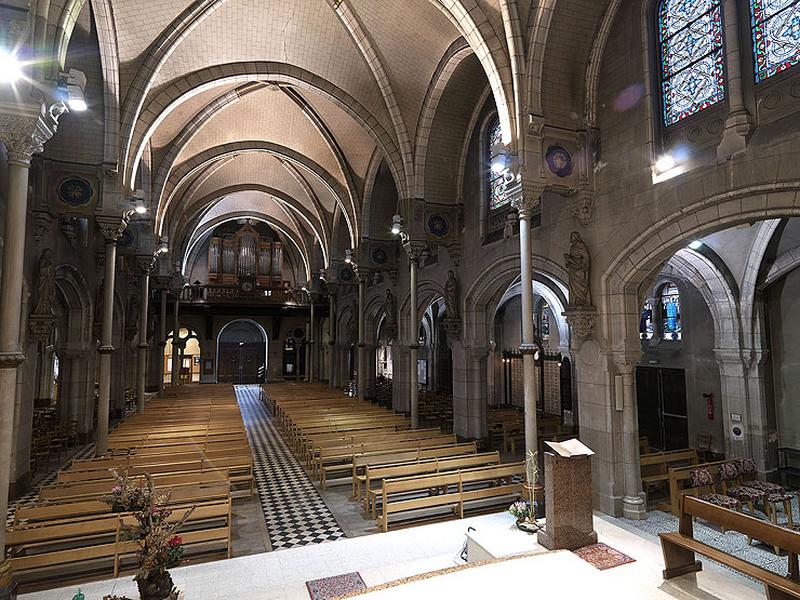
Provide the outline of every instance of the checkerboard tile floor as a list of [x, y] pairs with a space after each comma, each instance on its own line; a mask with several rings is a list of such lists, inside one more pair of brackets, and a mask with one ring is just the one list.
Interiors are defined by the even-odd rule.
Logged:
[[236, 386], [236, 392], [254, 456], [255, 480], [273, 551], [343, 539], [345, 534], [302, 467], [281, 437], [260, 397], [260, 389], [256, 386]]
[[39, 490], [41, 487], [52, 483], [56, 480], [58, 473], [65, 468], [74, 460], [82, 459], [91, 457], [94, 453], [95, 447], [95, 443], [90, 443], [77, 451], [55, 470], [51, 472], [39, 482], [26, 494], [10, 502], [8, 508], [6, 522], [7, 527], [13, 525], [15, 514], [18, 506], [33, 503], [38, 500]]

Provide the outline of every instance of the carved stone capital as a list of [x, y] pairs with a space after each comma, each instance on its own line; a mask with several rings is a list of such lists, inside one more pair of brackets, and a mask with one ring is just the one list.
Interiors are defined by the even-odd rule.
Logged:
[[513, 198], [511, 203], [512, 207], [518, 211], [521, 219], [529, 219], [533, 214], [536, 208], [538, 208], [541, 202], [541, 197], [545, 188], [544, 184], [538, 183], [527, 183], [523, 182], [520, 194]]
[[147, 276], [151, 275], [155, 268], [156, 264], [156, 257], [149, 255], [137, 255], [135, 259], [136, 271], [139, 275]]
[[577, 194], [573, 196], [571, 204], [571, 215], [584, 227], [588, 226], [591, 221], [594, 212], [595, 202], [595, 195], [593, 190], [588, 187], [583, 187]]
[[122, 235], [129, 223], [131, 215], [127, 211], [119, 215], [97, 215], [95, 219], [104, 237], [106, 243], [116, 243]]
[[365, 284], [365, 285], [369, 282], [371, 273], [369, 268], [363, 267], [357, 267], [355, 270], [355, 275], [356, 281], [360, 284]]
[[43, 152], [44, 144], [56, 133], [59, 118], [68, 108], [60, 101], [47, 109], [44, 104], [27, 106], [0, 102], [0, 138], [7, 147], [9, 163], [29, 166], [32, 155]]
[[402, 245], [407, 254], [410, 262], [414, 262], [419, 263], [422, 259], [424, 254], [428, 253], [428, 247], [426, 242], [420, 241], [409, 240]]
[[19, 367], [24, 362], [26, 358], [25, 354], [22, 352], [16, 351], [18, 352], [0, 352], [0, 369], [10, 369]]
[[98, 349], [98, 353], [102, 355], [105, 354], [111, 354], [115, 351], [115, 347], [114, 347], [110, 345], [108, 346], [99, 346]]
[[460, 319], [445, 318], [442, 322], [443, 327], [447, 334], [451, 337], [459, 340], [462, 328], [462, 323]]
[[519, 347], [520, 353], [524, 355], [527, 354], [535, 354], [539, 349], [538, 345], [531, 343], [522, 343]]
[[581, 342], [593, 336], [597, 320], [597, 310], [593, 307], [579, 306], [581, 307], [572, 307], [568, 308], [562, 313], [571, 329], [572, 334], [577, 341]]
[[41, 242], [41, 240], [48, 232], [54, 220], [54, 216], [47, 211], [37, 210], [32, 211], [34, 231], [34, 238], [37, 244]]
[[55, 321], [55, 317], [51, 315], [37, 315], [35, 314], [30, 316], [29, 321], [29, 329], [34, 340], [41, 343], [45, 343], [50, 337]]

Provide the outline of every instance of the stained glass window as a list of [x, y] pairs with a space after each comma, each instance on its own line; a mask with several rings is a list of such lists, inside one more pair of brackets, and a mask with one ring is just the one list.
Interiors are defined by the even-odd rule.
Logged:
[[682, 335], [680, 302], [679, 289], [672, 283], [667, 283], [661, 289], [661, 300], [663, 335], [664, 339], [669, 340], [680, 340]]
[[664, 0], [661, 4], [659, 14], [659, 30], [663, 108], [665, 125], [669, 126], [724, 99], [725, 95], [724, 55], [723, 50], [723, 30], [720, 0]]
[[760, 82], [780, 72], [800, 63], [800, 0], [751, 0], [752, 33], [753, 37], [756, 81]]
[[495, 172], [492, 168], [492, 166], [502, 153], [502, 131], [499, 119], [495, 118], [491, 123], [488, 132], [486, 143], [486, 153], [488, 169], [489, 210], [495, 210], [509, 203], [510, 199], [505, 195], [505, 187], [503, 184], [503, 174]]

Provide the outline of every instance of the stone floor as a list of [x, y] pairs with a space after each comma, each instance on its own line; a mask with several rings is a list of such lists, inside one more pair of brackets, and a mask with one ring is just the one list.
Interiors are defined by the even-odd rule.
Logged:
[[[188, 600], [212, 600], [234, 598], [238, 600], [308, 600], [306, 581], [353, 572], [359, 572], [367, 586], [371, 587], [464, 564], [460, 557], [468, 527], [510, 535], [519, 535], [507, 513], [482, 516], [326, 543], [306, 546], [210, 563], [186, 566], [173, 570], [174, 581]], [[583, 585], [584, 594], [563, 596], [570, 598], [609, 597], [593, 593], [600, 589], [616, 590], [614, 597], [635, 600], [686, 598], [709, 600], [762, 600], [764, 596], [760, 586], [740, 576], [721, 569], [713, 564], [706, 564], [703, 572], [664, 583], [661, 577], [663, 566], [660, 547], [652, 536], [621, 522], [597, 515], [594, 525], [601, 541], [634, 558], [635, 562], [602, 572], [583, 569], [584, 577], [575, 577], [575, 562], [570, 562], [562, 572], [557, 561], [527, 563], [525, 570], [509, 573], [505, 585], [517, 590], [528, 587], [535, 591], [538, 579], [553, 581], [554, 576], [573, 585]], [[113, 593], [136, 597], [133, 581], [125, 578], [81, 585], [86, 600], [101, 600], [103, 595]], [[19, 600], [63, 600], [74, 595], [76, 588], [72, 587], [21, 595]], [[459, 594], [459, 598], [493, 597], [477, 587]], [[533, 536], [528, 536], [531, 553], [541, 551]], [[398, 597], [426, 598], [430, 596], [417, 593]], [[484, 578], [480, 581], [484, 587], [491, 579]]]

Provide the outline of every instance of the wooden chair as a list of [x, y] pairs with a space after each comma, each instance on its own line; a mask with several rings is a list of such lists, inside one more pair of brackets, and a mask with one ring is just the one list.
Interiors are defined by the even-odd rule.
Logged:
[[700, 458], [703, 462], [713, 459], [711, 451], [712, 441], [713, 437], [711, 432], [701, 431], [697, 433], [695, 448]]

